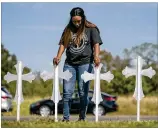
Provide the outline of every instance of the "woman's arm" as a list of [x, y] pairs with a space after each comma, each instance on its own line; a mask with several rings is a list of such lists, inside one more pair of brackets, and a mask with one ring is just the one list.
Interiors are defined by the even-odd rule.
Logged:
[[58, 65], [60, 61], [62, 55], [65, 50], [65, 49], [64, 45], [61, 44], [58, 50], [57, 56], [53, 59], [53, 64]]
[[65, 50], [65, 49], [64, 45], [61, 44], [58, 50], [57, 57], [58, 58], [60, 59], [62, 55]]
[[97, 44], [94, 44], [94, 60], [95, 66], [99, 66], [100, 62], [99, 54], [100, 52], [100, 47], [99, 43], [95, 43]]

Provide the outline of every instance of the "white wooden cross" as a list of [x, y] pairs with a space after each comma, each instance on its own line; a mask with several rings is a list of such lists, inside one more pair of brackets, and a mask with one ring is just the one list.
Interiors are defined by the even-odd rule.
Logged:
[[103, 101], [101, 94], [100, 87], [100, 79], [105, 80], [109, 82], [114, 78], [114, 75], [109, 71], [106, 73], [100, 74], [101, 69], [103, 65], [104, 64], [99, 63], [101, 64], [97, 67], [94, 67], [94, 74], [90, 73], [89, 74], [86, 70], [81, 76], [81, 77], [84, 81], [85, 83], [90, 80], [94, 80], [94, 93], [92, 99], [92, 100], [96, 105], [95, 117], [95, 121], [98, 122], [98, 106], [101, 101]]
[[64, 79], [68, 81], [69, 81], [69, 80], [72, 76], [72, 75], [69, 71], [69, 70], [64, 71], [64, 72], [60, 70], [59, 72], [59, 68], [57, 64], [56, 66], [55, 64], [54, 69], [52, 73], [45, 72], [47, 71], [42, 72], [40, 76], [41, 76], [41, 78], [45, 81], [50, 79], [54, 79], [53, 84], [53, 89], [52, 93], [51, 100], [53, 100], [55, 104], [55, 122], [59, 121], [58, 120], [57, 118], [58, 108], [58, 102], [62, 99], [60, 95], [59, 84], [59, 78]]
[[24, 100], [22, 92], [22, 80], [29, 81], [31, 84], [32, 80], [36, 79], [35, 78], [35, 75], [31, 74], [33, 73], [31, 72], [27, 74], [22, 75], [22, 72], [24, 67], [21, 61], [18, 61], [18, 62], [15, 66], [17, 74], [17, 75], [12, 74], [8, 72], [7, 73], [4, 77], [4, 78], [7, 82], [8, 83], [12, 81], [16, 81], [17, 79], [16, 88], [16, 92], [14, 100], [16, 102], [17, 106], [17, 121], [20, 121], [20, 105]]
[[137, 121], [140, 121], [140, 101], [144, 96], [144, 94], [142, 88], [142, 75], [146, 76], [150, 78], [152, 78], [152, 76], [154, 76], [156, 72], [154, 72], [156, 71], [151, 68], [153, 67], [151, 67], [147, 69], [142, 70], [143, 63], [143, 59], [139, 56], [138, 55], [137, 60], [136, 68], [130, 68], [126, 67], [122, 72], [123, 76], [124, 74], [126, 78], [127, 78], [134, 75], [136, 76], [136, 84], [134, 93], [133, 97], [137, 100]]

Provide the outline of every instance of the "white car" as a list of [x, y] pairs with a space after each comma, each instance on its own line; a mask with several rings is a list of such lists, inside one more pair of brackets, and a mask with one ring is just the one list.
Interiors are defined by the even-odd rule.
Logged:
[[6, 112], [11, 111], [12, 111], [13, 107], [12, 102], [12, 96], [8, 90], [3, 86], [1, 86], [1, 111], [8, 111]]

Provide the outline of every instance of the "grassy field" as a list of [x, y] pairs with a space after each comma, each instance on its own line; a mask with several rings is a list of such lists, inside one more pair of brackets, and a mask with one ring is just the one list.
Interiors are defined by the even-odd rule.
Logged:
[[[119, 108], [117, 112], [110, 113], [106, 114], [110, 116], [113, 115], [136, 115], [137, 102], [136, 101], [132, 96], [122, 96], [118, 97], [118, 98], [117, 102], [119, 106]], [[144, 98], [141, 100], [140, 109], [141, 107], [140, 111], [141, 115], [158, 115], [158, 97], [156, 96], [149, 96]], [[21, 113], [20, 111], [21, 116], [26, 116], [30, 115], [29, 112], [29, 106], [31, 103], [41, 99], [40, 97], [34, 97], [30, 98], [24, 97], [25, 100], [24, 101], [21, 105]], [[16, 104], [15, 102], [13, 103], [14, 107], [13, 111], [11, 112], [1, 113], [5, 116], [16, 116]]]
[[[143, 121], [139, 122], [133, 121], [106, 121], [98, 122], [98, 123], [86, 121], [87, 122], [76, 122], [72, 121], [67, 123], [63, 122], [61, 122], [55, 123], [52, 119], [46, 118], [44, 119], [39, 119], [28, 121], [23, 121], [19, 122], [13, 121], [2, 121], [1, 126], [1, 127], [14, 128], [19, 128], [21, 127], [26, 128], [24, 127], [31, 128], [53, 128], [51, 127], [58, 128], [82, 128], [82, 127], [87, 128], [109, 128], [107, 127], [114, 128], [121, 128], [119, 127], [125, 128], [129, 128], [127, 127], [134, 128], [154, 128], [158, 127], [158, 121]], [[119, 96], [117, 102], [119, 106], [119, 110], [117, 112], [109, 113], [108, 112], [107, 116], [120, 115], [136, 115], [136, 101], [130, 96]], [[146, 97], [141, 100], [141, 115], [158, 115], [158, 110], [157, 112], [158, 106], [158, 98], [155, 96], [149, 96], [151, 97]], [[41, 99], [40, 97], [35, 97], [29, 98], [25, 97], [24, 100], [25, 98], [24, 102], [21, 105], [21, 116], [26, 116], [30, 115], [29, 112], [29, 106], [31, 103]], [[5, 116], [16, 116], [16, 105], [14, 102], [14, 108], [12, 112], [2, 113]]]
[[[118, 101], [119, 108], [118, 112], [114, 112], [109, 114], [110, 115], [136, 115], [137, 109], [137, 101], [131, 96], [121, 96], [120, 98], [119, 96], [117, 103]], [[143, 115], [158, 115], [158, 96], [150, 96], [143, 98], [140, 102], [140, 114]]]
[[1, 127], [3, 128], [7, 127], [8, 128], [26, 128], [83, 128], [81, 127], [88, 128], [115, 128], [119, 127], [126, 128], [130, 127], [133, 128], [152, 128], [150, 127], [154, 128], [158, 127], [158, 121], [140, 121], [142, 122], [126, 121], [123, 122], [119, 121], [111, 121], [97, 122], [99, 123], [84, 121], [86, 122], [57, 122], [57, 123], [50, 119], [41, 119], [43, 120], [38, 119], [40, 120], [28, 121], [17, 122], [13, 121], [3, 121]]

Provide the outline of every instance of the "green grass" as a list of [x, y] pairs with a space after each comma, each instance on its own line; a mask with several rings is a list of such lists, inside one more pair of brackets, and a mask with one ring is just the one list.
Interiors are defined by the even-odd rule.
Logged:
[[158, 121], [143, 121], [139, 122], [133, 121], [104, 121], [96, 123], [94, 122], [87, 122], [89, 121], [83, 122], [55, 122], [51, 119], [37, 119], [39, 120], [25, 121], [18, 122], [14, 121], [2, 121], [1, 126], [3, 128], [35, 128], [84, 128], [108, 128], [106, 127], [115, 128], [119, 127], [126, 128], [130, 127], [133, 128], [135, 127], [140, 128], [154, 128], [158, 127]]
[[[119, 108], [117, 112], [110, 113], [106, 114], [109, 116], [118, 115], [136, 115], [137, 105], [137, 103], [135, 99], [130, 96], [119, 96], [117, 102], [119, 106]], [[141, 100], [140, 107], [140, 114], [143, 115], [158, 115], [157, 108], [158, 110], [158, 97], [156, 96], [148, 96], [146, 97]], [[21, 116], [26, 116], [30, 115], [29, 112], [29, 105], [34, 102], [43, 98], [38, 97], [31, 97], [33, 98], [24, 97], [25, 100], [24, 101], [21, 105], [21, 110], [20, 112]], [[16, 104], [15, 102], [13, 103], [14, 107], [12, 112], [8, 112], [2, 114], [5, 116], [16, 116]]]
[[[51, 119], [45, 118], [47, 119], [41, 119], [26, 121], [17, 122], [15, 121], [2, 121], [1, 126], [1, 127], [14, 128], [19, 128], [21, 127], [26, 128], [24, 127], [31, 128], [53, 128], [51, 127], [57, 128], [61, 127], [66, 128], [83, 128], [81, 127], [88, 128], [110, 128], [108, 127], [114, 128], [118, 128], [116, 127], [123, 128], [129, 128], [127, 127], [136, 128], [154, 128], [158, 127], [158, 121], [142, 121], [138, 122], [134, 121], [106, 121], [95, 123], [94, 121], [92, 122], [87, 121], [85, 122], [76, 122], [72, 121], [68, 123], [62, 122], [61, 122], [56, 123]], [[109, 113], [108, 112], [107, 116], [120, 115], [136, 115], [136, 107], [137, 103], [136, 102], [132, 97], [133, 96], [119, 96], [117, 102], [119, 106], [119, 110], [117, 112]], [[141, 115], [158, 115], [157, 108], [158, 110], [158, 100], [157, 96], [147, 96], [141, 100], [141, 104], [140, 105], [141, 109], [140, 111]], [[26, 116], [30, 115], [29, 112], [29, 106], [31, 103], [41, 99], [40, 97], [34, 97], [30, 98], [24, 97], [25, 100], [24, 101], [21, 105], [21, 111], [20, 115], [22, 116]], [[12, 112], [2, 113], [5, 116], [16, 116], [16, 103], [12, 103], [14, 104], [14, 108]], [[62, 116], [62, 114], [59, 115]]]

